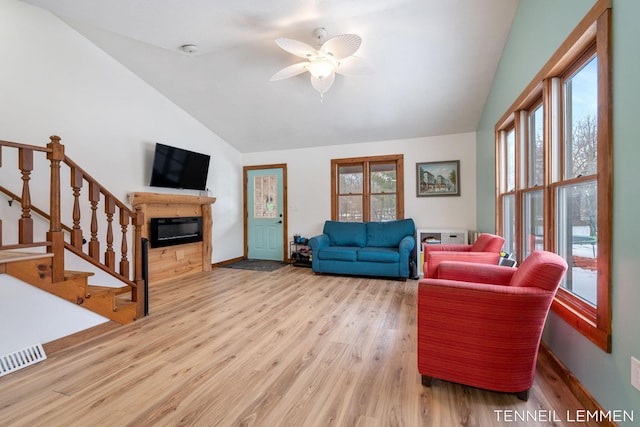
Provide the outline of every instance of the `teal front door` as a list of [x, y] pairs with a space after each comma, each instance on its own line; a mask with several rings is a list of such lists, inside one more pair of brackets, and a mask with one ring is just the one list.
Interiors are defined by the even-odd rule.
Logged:
[[283, 186], [283, 167], [264, 169], [250, 169], [246, 171], [247, 186], [247, 257], [251, 259], [274, 260], [284, 260], [284, 233], [285, 227]]

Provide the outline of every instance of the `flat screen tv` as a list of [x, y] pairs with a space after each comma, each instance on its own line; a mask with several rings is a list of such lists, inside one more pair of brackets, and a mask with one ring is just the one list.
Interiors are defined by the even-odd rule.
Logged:
[[183, 149], [162, 144], [156, 143], [155, 148], [150, 186], [184, 189], [206, 190], [206, 185], [210, 160], [210, 156]]

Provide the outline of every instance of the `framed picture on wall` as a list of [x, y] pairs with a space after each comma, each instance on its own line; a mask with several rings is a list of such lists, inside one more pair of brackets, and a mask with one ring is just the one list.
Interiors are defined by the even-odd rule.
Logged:
[[428, 162], [420, 163], [416, 163], [416, 183], [417, 197], [438, 196], [460, 196], [460, 160], [452, 161]]

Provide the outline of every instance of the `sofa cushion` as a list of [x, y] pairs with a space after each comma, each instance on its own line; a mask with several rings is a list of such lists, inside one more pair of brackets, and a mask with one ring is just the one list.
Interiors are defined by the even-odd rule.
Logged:
[[401, 240], [408, 235], [414, 235], [415, 231], [415, 225], [413, 219], [402, 219], [404, 220], [399, 220], [384, 222], [372, 222], [366, 223], [367, 230], [366, 235], [366, 247], [398, 247]]
[[323, 233], [329, 235], [330, 246], [345, 246], [362, 247], [366, 245], [367, 233], [367, 229], [365, 223], [350, 222], [326, 221], [324, 227]]
[[357, 259], [357, 248], [353, 247], [337, 246], [330, 246], [320, 250], [317, 255], [313, 254], [319, 258], [317, 259], [328, 260], [350, 261], [355, 262]]
[[391, 263], [395, 263], [399, 262], [399, 253], [396, 249], [377, 247], [366, 247], [360, 248], [357, 252], [357, 257], [358, 261], [381, 262]]

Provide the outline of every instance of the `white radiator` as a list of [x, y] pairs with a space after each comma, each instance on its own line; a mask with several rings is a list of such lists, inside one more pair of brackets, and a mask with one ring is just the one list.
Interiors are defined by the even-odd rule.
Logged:
[[26, 348], [4, 355], [0, 356], [0, 377], [34, 364], [47, 358], [43, 348], [41, 344], [36, 344]]

